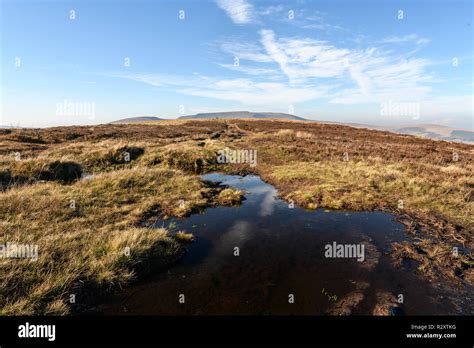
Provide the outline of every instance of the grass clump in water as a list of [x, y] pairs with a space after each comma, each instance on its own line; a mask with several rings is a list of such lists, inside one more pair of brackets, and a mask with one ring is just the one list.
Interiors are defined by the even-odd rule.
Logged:
[[178, 231], [175, 235], [175, 237], [178, 241], [183, 242], [189, 243], [194, 241], [195, 238], [193, 234], [191, 233], [187, 233], [183, 231]]
[[244, 192], [242, 191], [230, 188], [225, 188], [219, 193], [217, 197], [217, 201], [220, 205], [229, 206], [240, 204], [244, 198]]

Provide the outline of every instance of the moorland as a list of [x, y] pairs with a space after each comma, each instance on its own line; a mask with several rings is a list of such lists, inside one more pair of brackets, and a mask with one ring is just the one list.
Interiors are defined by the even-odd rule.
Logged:
[[[3, 315], [51, 314], [62, 315], [71, 313], [71, 293], [92, 301], [97, 294], [115, 291], [152, 272], [158, 272], [179, 261], [194, 237], [186, 231], [169, 231], [164, 228], [149, 228], [158, 219], [187, 216], [212, 206], [239, 204], [246, 194], [231, 187], [224, 187], [202, 180], [198, 175], [215, 171], [231, 174], [255, 174], [276, 187], [281, 198], [308, 209], [325, 209], [390, 212], [404, 225], [413, 242], [393, 243], [391, 254], [395, 267], [407, 259], [416, 261], [419, 276], [429, 280], [440, 280], [451, 285], [472, 287], [474, 283], [473, 255], [474, 203], [474, 145], [426, 139], [413, 136], [341, 125], [299, 121], [277, 120], [224, 119], [220, 120], [185, 120], [29, 129], [0, 129], [0, 245], [8, 242], [38, 246], [38, 260], [0, 258], [0, 308]], [[253, 150], [258, 154], [256, 165], [218, 162], [218, 153], [227, 148]]]

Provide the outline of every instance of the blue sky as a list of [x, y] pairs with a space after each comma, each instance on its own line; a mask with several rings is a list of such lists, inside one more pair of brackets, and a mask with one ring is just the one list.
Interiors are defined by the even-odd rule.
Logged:
[[120, 118], [144, 115], [172, 118], [185, 114], [237, 110], [289, 112], [312, 119], [385, 125], [400, 124], [433, 123], [468, 129], [473, 128], [473, 1], [408, 0], [332, 1], [195, 0], [190, 1], [23, 1], [1, 0], [1, 106], [0, 125], [43, 126], [104, 123]]

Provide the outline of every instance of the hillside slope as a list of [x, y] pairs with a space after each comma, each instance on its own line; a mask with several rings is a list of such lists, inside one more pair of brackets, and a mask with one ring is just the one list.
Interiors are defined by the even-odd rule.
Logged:
[[301, 117], [290, 114], [285, 113], [263, 112], [236, 111], [235, 111], [229, 112], [205, 113], [199, 113], [194, 115], [190, 115], [179, 117], [179, 119], [280, 119], [297, 120], [304, 121], [305, 119]]
[[134, 123], [141, 122], [154, 121], [158, 121], [163, 119], [153, 116], [140, 116], [138, 117], [134, 117], [126, 118], [110, 122], [111, 124], [115, 124]]

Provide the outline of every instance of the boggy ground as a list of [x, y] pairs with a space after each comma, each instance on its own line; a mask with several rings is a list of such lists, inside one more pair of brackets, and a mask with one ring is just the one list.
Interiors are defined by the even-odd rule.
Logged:
[[[210, 205], [239, 203], [243, 192], [215, 186], [201, 180], [194, 174], [218, 170], [229, 173], [255, 173], [277, 188], [282, 198], [311, 209], [318, 207], [355, 210], [380, 210], [394, 213], [406, 226], [415, 243], [394, 243], [392, 253], [394, 265], [402, 267], [405, 259], [415, 260], [420, 276], [471, 289], [474, 282], [473, 259], [473, 169], [474, 145], [429, 140], [406, 135], [311, 122], [264, 120], [188, 120], [142, 124], [0, 130], [0, 184], [2, 188], [0, 203], [0, 243], [37, 244], [40, 258], [36, 262], [20, 259], [0, 259], [0, 305], [3, 314], [66, 314], [71, 311], [70, 298], [75, 293], [77, 303], [86, 303], [97, 294], [125, 286], [140, 275], [165, 268], [180, 258], [191, 235], [146, 227], [158, 218], [186, 215]], [[218, 151], [227, 148], [257, 151], [257, 165], [217, 163]]]

